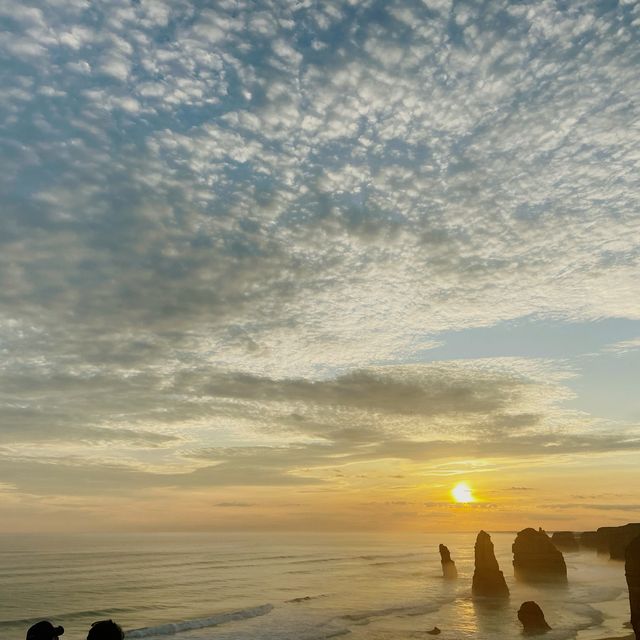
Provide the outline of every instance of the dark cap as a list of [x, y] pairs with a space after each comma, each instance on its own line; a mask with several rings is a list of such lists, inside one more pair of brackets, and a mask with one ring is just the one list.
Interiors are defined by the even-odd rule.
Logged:
[[64, 634], [64, 628], [61, 626], [54, 627], [52, 623], [46, 620], [43, 620], [31, 626], [27, 632], [26, 640], [51, 640]]

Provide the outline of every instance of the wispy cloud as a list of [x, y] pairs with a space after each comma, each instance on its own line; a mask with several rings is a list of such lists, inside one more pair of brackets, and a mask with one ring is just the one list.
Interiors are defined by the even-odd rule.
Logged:
[[621, 355], [623, 355], [635, 351], [640, 350], [640, 338], [636, 338], [629, 340], [621, 341], [607, 346], [603, 351]]
[[[332, 482], [343, 476], [334, 470], [393, 460], [432, 466], [433, 475], [441, 474], [437, 464], [444, 460], [505, 461], [579, 457], [640, 449], [640, 434], [635, 428], [612, 429], [588, 417], [563, 408], [558, 404], [565, 396], [562, 386], [522, 375], [514, 361], [510, 374], [504, 369], [487, 370], [486, 361], [367, 369], [320, 382], [301, 379], [279, 380], [199, 371], [177, 377], [169, 387], [145, 376], [138, 384], [124, 381], [115, 389], [118, 414], [101, 393], [105, 381], [78, 382], [76, 403], [67, 393], [60, 422], [47, 425], [38, 411], [24, 408], [45, 398], [55, 407], [56, 396], [72, 382], [55, 376], [50, 390], [40, 381], [35, 398], [32, 387], [13, 386], [14, 393], [21, 390], [22, 410], [3, 413], [6, 422], [15, 412], [26, 425], [31, 412], [35, 421], [26, 431], [8, 428], [2, 438], [9, 448], [4, 453], [0, 479], [30, 493], [107, 494], [164, 487], [203, 488], [209, 486], [296, 486]], [[95, 426], [86, 425], [90, 419], [103, 421]], [[148, 426], [133, 430], [126, 424]], [[527, 487], [512, 487], [511, 491], [524, 491]], [[532, 415], [531, 405], [542, 411]]]
[[548, 507], [552, 509], [570, 510], [583, 509], [587, 509], [601, 511], [640, 512], [640, 504], [638, 503], [607, 504], [587, 503], [565, 503], [563, 504], [549, 504]]

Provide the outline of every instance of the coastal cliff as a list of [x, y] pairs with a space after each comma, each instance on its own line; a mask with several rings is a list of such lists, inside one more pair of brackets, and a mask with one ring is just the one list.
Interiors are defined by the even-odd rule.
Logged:
[[629, 595], [631, 619], [631, 624], [635, 634], [636, 640], [640, 640], [640, 535], [630, 542], [625, 551], [625, 572]]

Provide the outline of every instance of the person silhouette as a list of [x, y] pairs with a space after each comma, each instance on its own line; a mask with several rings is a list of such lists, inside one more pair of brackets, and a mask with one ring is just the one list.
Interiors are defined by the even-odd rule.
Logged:
[[87, 640], [124, 640], [124, 633], [121, 627], [116, 623], [109, 619], [110, 620], [103, 620], [95, 622], [92, 624], [87, 636]]
[[31, 626], [27, 631], [26, 640], [57, 640], [58, 637], [64, 634], [64, 628], [60, 626], [55, 627], [49, 620], [42, 620]]

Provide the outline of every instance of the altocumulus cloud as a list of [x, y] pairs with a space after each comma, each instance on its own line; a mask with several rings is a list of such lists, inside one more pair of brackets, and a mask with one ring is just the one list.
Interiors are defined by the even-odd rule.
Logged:
[[[59, 468], [60, 489], [73, 490], [79, 473], [95, 471], [96, 487], [120, 480], [133, 486], [249, 482], [301, 482], [294, 469], [325, 464], [328, 457], [449, 456], [452, 438], [481, 454], [487, 434], [509, 435], [496, 449], [523, 455], [552, 444], [558, 453], [635, 447], [633, 436], [602, 431], [593, 419], [559, 408], [569, 392], [544, 364], [490, 362], [410, 368], [378, 366], [403, 362], [446, 330], [485, 325], [534, 313], [572, 320], [609, 316], [638, 318], [639, 217], [638, 84], [640, 6], [636, 3], [380, 2], [217, 2], [214, 8], [181, 0], [0, 2], [2, 77], [0, 186], [4, 195], [0, 229], [0, 321], [3, 435], [6, 482], [26, 486]], [[35, 458], [38, 445], [59, 465]], [[571, 438], [586, 423], [595, 431]]]

